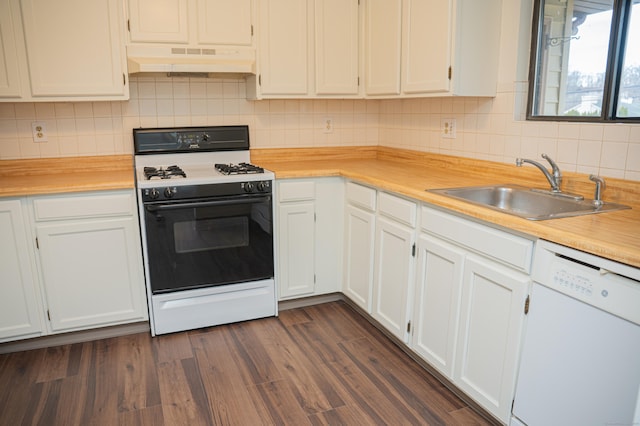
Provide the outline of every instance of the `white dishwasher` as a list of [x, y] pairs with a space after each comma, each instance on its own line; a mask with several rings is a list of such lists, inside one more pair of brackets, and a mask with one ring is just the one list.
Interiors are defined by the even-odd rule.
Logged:
[[511, 425], [545, 426], [560, 425], [640, 425], [640, 270], [629, 266], [544, 241], [538, 241], [535, 251], [531, 302], [522, 352]]

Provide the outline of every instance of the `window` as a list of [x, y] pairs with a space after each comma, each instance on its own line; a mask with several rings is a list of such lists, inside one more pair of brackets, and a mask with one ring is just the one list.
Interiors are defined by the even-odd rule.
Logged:
[[535, 0], [534, 7], [532, 44], [530, 66], [527, 119], [537, 120], [640, 122], [640, 0]]

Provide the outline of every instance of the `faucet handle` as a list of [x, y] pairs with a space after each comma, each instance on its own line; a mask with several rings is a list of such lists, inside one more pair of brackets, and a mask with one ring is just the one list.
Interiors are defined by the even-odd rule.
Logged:
[[546, 154], [545, 153], [541, 154], [542, 158], [548, 161], [552, 168], [554, 175], [556, 175], [560, 174], [560, 169], [556, 162], [550, 157]]

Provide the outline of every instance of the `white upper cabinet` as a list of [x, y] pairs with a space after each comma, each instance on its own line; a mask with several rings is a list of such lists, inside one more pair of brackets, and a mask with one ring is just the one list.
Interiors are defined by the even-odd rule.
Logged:
[[0, 0], [0, 97], [15, 98], [19, 98], [22, 94], [20, 74], [20, 68], [18, 58], [19, 47], [20, 45], [17, 40], [18, 32], [16, 28], [15, 15], [10, 0]]
[[253, 42], [252, 17], [252, 9], [251, 0], [198, 0], [197, 16], [198, 18], [198, 41], [202, 44], [234, 45], [245, 46], [251, 46]]
[[121, 5], [117, 0], [59, 0], [54, 2], [42, 0], [16, 0], [10, 4], [21, 7], [22, 19], [32, 96], [36, 100], [91, 100], [128, 99], [128, 90], [125, 74], [125, 60]]
[[255, 88], [249, 89], [249, 96], [255, 98], [353, 97], [359, 96], [359, 11], [358, 0], [262, 0], [260, 4], [259, 21], [259, 75], [255, 80]]
[[365, 76], [365, 89], [366, 95], [400, 95], [401, 30], [402, 16], [402, 0], [367, 0], [365, 15], [365, 41], [364, 46]]
[[308, 93], [308, 59], [309, 46], [307, 13], [308, 15], [308, 5], [306, 0], [262, 0], [260, 4], [259, 63], [259, 90], [263, 96], [276, 95], [298, 95], [303, 96]]
[[319, 95], [358, 95], [359, 62], [358, 60], [359, 40], [358, 33], [359, 9], [357, 0], [316, 0], [314, 12], [315, 20], [315, 66], [316, 76], [315, 93]]
[[255, 74], [256, 51], [254, 40], [254, 19], [256, 0], [127, 0], [128, 22], [129, 35], [127, 47], [128, 72], [133, 74], [142, 72], [167, 73], [212, 73]]
[[502, 2], [498, 0], [367, 0], [365, 16], [365, 94], [370, 97], [455, 96], [495, 96], [496, 91], [499, 53]]
[[401, 83], [403, 93], [445, 92], [449, 90], [448, 68], [451, 61], [450, 57], [451, 45], [451, 12], [452, 2], [448, 1], [404, 0], [403, 6], [402, 31], [402, 59], [401, 68], [402, 72]]
[[204, 45], [247, 46], [253, 45], [252, 28], [252, 0], [128, 0], [130, 39], [131, 43], [180, 44], [193, 46]]
[[131, 42], [144, 43], [169, 43], [184, 44], [188, 43], [189, 34], [187, 13], [188, 9], [187, 0], [129, 0], [129, 21], [128, 23]]

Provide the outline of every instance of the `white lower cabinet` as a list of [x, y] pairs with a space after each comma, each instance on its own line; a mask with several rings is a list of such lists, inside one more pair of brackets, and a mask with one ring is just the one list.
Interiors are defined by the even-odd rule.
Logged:
[[133, 190], [33, 197], [32, 202], [42, 286], [50, 330], [54, 333], [92, 328], [146, 320], [148, 316], [147, 312], [143, 276], [140, 237]]
[[378, 192], [378, 214], [376, 227], [373, 298], [372, 316], [403, 342], [408, 343], [410, 330], [411, 306], [410, 300], [413, 293], [415, 257], [416, 252], [415, 239], [416, 232], [417, 206], [415, 202], [384, 192]]
[[345, 190], [346, 194], [345, 237], [345, 256], [343, 293], [351, 300], [367, 312], [371, 314], [371, 308], [373, 285], [375, 234], [376, 215], [375, 217], [377, 190], [352, 182], [347, 182]]
[[279, 299], [284, 300], [336, 292], [341, 288], [343, 211], [343, 183], [341, 178], [318, 178], [316, 179], [290, 179], [277, 181], [277, 199], [276, 210], [277, 226], [276, 259], [277, 269], [276, 276], [279, 292]]
[[460, 303], [463, 280], [463, 269], [465, 254], [464, 250], [427, 234], [422, 233], [418, 241], [418, 259], [414, 314], [414, 324], [411, 345], [414, 351], [447, 377], [452, 378], [456, 339], [459, 321]]
[[281, 298], [313, 294], [315, 287], [315, 201], [308, 201], [284, 203], [278, 207], [278, 247], [280, 294]]
[[0, 201], [0, 225], [3, 235], [12, 236], [2, 249], [0, 276], [2, 295], [0, 299], [0, 342], [58, 333], [143, 321], [148, 318], [143, 275], [140, 236], [133, 190], [27, 197], [17, 200]]
[[24, 219], [24, 211], [22, 201], [18, 199], [0, 201], [0, 235], [2, 235], [2, 242], [0, 249], [0, 342], [39, 336], [43, 331], [43, 325], [41, 319], [41, 306], [38, 300], [33, 270], [34, 265], [29, 254], [31, 248]]
[[421, 218], [422, 231], [419, 240], [419, 256], [415, 295], [413, 332], [411, 342], [412, 349], [499, 420], [508, 423], [515, 389], [517, 367], [525, 316], [525, 302], [529, 288], [533, 241], [437, 210], [423, 207]]
[[465, 266], [459, 329], [453, 380], [456, 385], [503, 422], [507, 423], [510, 417], [512, 401], [514, 396], [517, 371], [517, 365], [525, 315], [525, 301], [530, 281], [527, 275], [516, 272], [485, 258], [469, 255], [465, 262]]
[[374, 275], [372, 316], [388, 330], [401, 340], [406, 342], [409, 334], [408, 325], [409, 317], [408, 306], [409, 294], [412, 289], [415, 233], [413, 229], [383, 217], [379, 217], [376, 225], [375, 256], [375, 270]]
[[346, 208], [345, 237], [345, 275], [343, 291], [350, 299], [367, 312], [371, 313], [371, 306], [373, 283], [373, 273], [375, 230], [375, 213], [348, 204]]
[[64, 221], [60, 223], [36, 225], [43, 284], [45, 290], [51, 329], [54, 332], [82, 329], [131, 321], [146, 319], [145, 299], [141, 289], [142, 276], [140, 266], [138, 231], [136, 222], [132, 217], [79, 221]]

